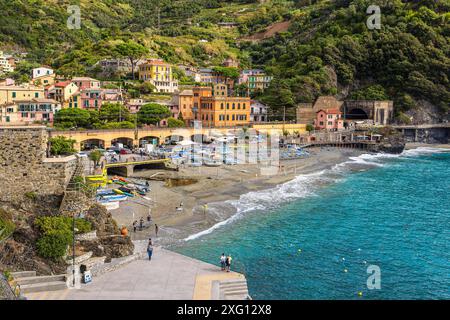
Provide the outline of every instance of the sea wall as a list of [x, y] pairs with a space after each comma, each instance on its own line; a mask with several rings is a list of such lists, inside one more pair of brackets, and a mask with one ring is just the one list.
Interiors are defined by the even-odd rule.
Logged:
[[66, 187], [75, 169], [77, 161], [76, 157], [72, 156], [61, 158], [47, 158], [48, 133], [47, 128], [42, 126], [32, 127], [12, 127], [0, 127], [0, 202], [19, 203], [26, 197], [31, 198], [42, 196], [53, 196], [63, 195]]

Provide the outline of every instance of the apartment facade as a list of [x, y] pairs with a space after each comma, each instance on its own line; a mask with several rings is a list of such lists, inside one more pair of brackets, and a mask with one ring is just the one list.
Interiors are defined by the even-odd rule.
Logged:
[[89, 77], [75, 77], [70, 81], [73, 83], [80, 89], [78, 90], [93, 89], [99, 89], [101, 88], [101, 84], [100, 81]]
[[9, 56], [4, 55], [3, 51], [0, 51], [0, 74], [5, 73], [13, 72], [15, 68], [15, 59]]
[[79, 88], [73, 82], [69, 81], [62, 81], [64, 82], [59, 82], [49, 88], [48, 89], [48, 98], [53, 99], [59, 102], [62, 106], [62, 108], [66, 108], [69, 107], [70, 103], [73, 98], [71, 98], [79, 92]]
[[18, 100], [13, 103], [5, 104], [0, 107], [0, 120], [2, 123], [13, 124], [28, 124], [37, 122], [46, 123], [53, 123], [54, 114], [61, 108], [60, 103], [55, 100], [42, 98], [44, 99], [38, 99]]
[[267, 122], [268, 120], [268, 106], [260, 102], [255, 100], [251, 100], [250, 105], [251, 109], [250, 114], [250, 122], [254, 123]]
[[32, 86], [0, 86], [0, 105], [11, 103], [19, 100], [36, 99], [45, 98], [44, 88]]
[[271, 82], [273, 78], [272, 76], [268, 76], [263, 70], [259, 69], [250, 69], [241, 71], [238, 81], [239, 84], [247, 84], [250, 93], [253, 93], [257, 91], [263, 91], [269, 87]]
[[339, 109], [321, 109], [316, 113], [316, 117], [314, 125], [317, 130], [321, 130], [336, 131], [344, 129], [344, 123], [342, 113]]
[[43, 66], [36, 68], [32, 69], [32, 78], [33, 80], [40, 77], [45, 76], [53, 75], [54, 74], [54, 70], [51, 67], [47, 66]]
[[205, 97], [201, 99], [200, 119], [202, 122], [203, 126], [212, 127], [237, 126], [241, 126], [249, 124], [250, 118], [250, 98], [246, 97], [231, 97], [214, 96], [210, 97]]
[[178, 82], [173, 79], [172, 70], [172, 66], [160, 59], [151, 59], [144, 63], [139, 66], [139, 79], [143, 81], [147, 81], [154, 85], [158, 93], [159, 92], [172, 93], [178, 90]]

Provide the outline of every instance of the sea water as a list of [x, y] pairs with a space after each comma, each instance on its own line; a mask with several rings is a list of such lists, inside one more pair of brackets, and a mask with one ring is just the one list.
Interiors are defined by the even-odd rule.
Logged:
[[400, 155], [367, 154], [353, 158], [330, 169], [307, 175], [301, 175], [292, 181], [272, 189], [243, 195], [240, 200], [228, 202], [237, 208], [237, 214], [209, 229], [189, 237], [179, 245], [171, 248], [176, 251], [217, 265], [222, 252], [233, 256], [233, 269], [244, 274], [247, 278], [250, 295], [255, 299], [450, 299], [450, 153], [444, 149], [430, 148], [421, 148], [407, 151]]

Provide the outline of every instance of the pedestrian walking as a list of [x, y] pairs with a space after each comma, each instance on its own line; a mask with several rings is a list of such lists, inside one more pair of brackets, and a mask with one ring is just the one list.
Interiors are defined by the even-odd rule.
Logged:
[[147, 216], [147, 222], [149, 222], [150, 223], [152, 219], [151, 216], [150, 212]]
[[153, 259], [152, 258], [153, 250], [153, 246], [152, 239], [150, 238], [148, 243], [147, 250], [149, 260]]
[[144, 220], [142, 216], [140, 219], [140, 230], [142, 231], [143, 230]]
[[158, 235], [159, 228], [157, 224], [155, 224], [155, 234], [156, 238]]
[[231, 255], [228, 255], [226, 259], [226, 271], [229, 272], [230, 272], [232, 259]]
[[224, 253], [223, 252], [220, 258], [221, 270], [224, 271], [225, 271], [226, 267], [226, 257]]
[[133, 223], [133, 231], [136, 232], [137, 228], [138, 221], [137, 223], [136, 219]]

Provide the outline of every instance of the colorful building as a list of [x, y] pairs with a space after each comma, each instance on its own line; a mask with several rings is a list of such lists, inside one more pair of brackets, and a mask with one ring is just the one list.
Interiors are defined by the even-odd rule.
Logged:
[[47, 97], [55, 100], [62, 104], [62, 108], [67, 108], [72, 100], [72, 95], [73, 96], [79, 92], [79, 88], [71, 81], [61, 81], [63, 82], [58, 82], [54, 85], [47, 88]]
[[6, 56], [1, 50], [0, 53], [0, 74], [5, 73], [13, 72], [15, 68], [15, 59], [10, 56]]
[[242, 70], [238, 81], [239, 84], [245, 84], [249, 87], [249, 92], [252, 93], [259, 91], [263, 91], [269, 87], [271, 82], [273, 78], [272, 76], [268, 76], [263, 70], [259, 69], [252, 69], [248, 70]]
[[53, 119], [54, 115], [61, 107], [60, 103], [52, 99], [32, 99], [30, 100], [19, 100], [12, 103], [5, 104], [0, 107], [0, 120], [2, 123], [15, 124], [26, 124], [39, 122], [44, 123], [53, 123]]
[[101, 88], [101, 84], [100, 81], [89, 77], [75, 77], [70, 81], [73, 83], [80, 89], [78, 90], [93, 89], [97, 89], [97, 90]]
[[203, 97], [201, 100], [200, 116], [203, 126], [212, 127], [235, 126], [241, 126], [249, 124], [250, 118], [250, 98], [246, 97], [223, 97], [213, 96], [211, 97]]
[[267, 122], [268, 120], [268, 106], [260, 102], [255, 100], [251, 100], [250, 105], [251, 109], [250, 114], [250, 122], [255, 123], [263, 122]]
[[158, 93], [159, 92], [163, 92], [172, 93], [178, 90], [178, 82], [173, 79], [172, 70], [172, 66], [160, 59], [151, 59], [144, 63], [139, 66], [139, 79], [143, 81], [147, 81], [154, 85]]
[[338, 109], [320, 109], [316, 114], [316, 118], [314, 123], [316, 130], [321, 130], [336, 131], [344, 129], [344, 122], [342, 116], [342, 112]]
[[0, 86], [0, 105], [14, 102], [18, 100], [40, 99], [45, 97], [44, 88], [42, 87], [37, 87], [29, 85], [25, 85], [23, 86]]
[[100, 109], [103, 102], [103, 90], [99, 88], [88, 88], [80, 91], [81, 97], [80, 96], [81, 101], [81, 105], [83, 109], [96, 109], [96, 110]]
[[53, 75], [54, 74], [54, 70], [51, 67], [47, 66], [40, 66], [42, 67], [32, 69], [32, 78], [33, 80], [40, 77], [45, 76]]

